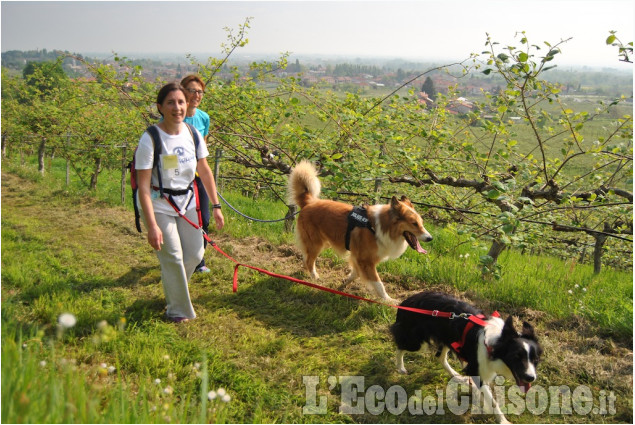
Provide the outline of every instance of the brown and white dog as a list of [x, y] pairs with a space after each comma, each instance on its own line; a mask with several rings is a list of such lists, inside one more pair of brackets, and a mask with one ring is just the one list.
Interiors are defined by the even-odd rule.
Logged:
[[[380, 262], [400, 257], [409, 246], [420, 253], [426, 253], [418, 241], [430, 242], [433, 238], [424, 227], [421, 216], [415, 211], [411, 202], [404, 196], [399, 200], [393, 196], [390, 204], [367, 206], [367, 220], [370, 228], [356, 227], [351, 230], [349, 244], [350, 254], [348, 258], [351, 270], [345, 281], [349, 283], [359, 276], [365, 284], [371, 288], [379, 298], [391, 303], [396, 303], [386, 292], [383, 284], [375, 268]], [[330, 246], [342, 257], [347, 257], [346, 240], [349, 215], [354, 208], [350, 205], [336, 201], [319, 199], [321, 184], [315, 166], [307, 160], [302, 160], [291, 172], [288, 183], [289, 202], [301, 207], [296, 228], [296, 242], [303, 255], [305, 268], [315, 280], [319, 277], [315, 267], [316, 260], [321, 251]]]

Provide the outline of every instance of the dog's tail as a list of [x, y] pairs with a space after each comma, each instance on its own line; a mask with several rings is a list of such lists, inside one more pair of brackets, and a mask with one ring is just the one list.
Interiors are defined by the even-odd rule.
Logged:
[[297, 205], [302, 209], [313, 199], [319, 198], [321, 187], [321, 183], [317, 176], [317, 171], [314, 165], [307, 160], [303, 160], [293, 168], [290, 174], [288, 182], [288, 203]]

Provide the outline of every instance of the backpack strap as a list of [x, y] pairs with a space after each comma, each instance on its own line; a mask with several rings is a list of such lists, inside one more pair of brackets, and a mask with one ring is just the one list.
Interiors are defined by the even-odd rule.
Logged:
[[[196, 182], [193, 182], [192, 187], [193, 185], [195, 199], [196, 203], [196, 209], [198, 217], [199, 228], [203, 231], [204, 237], [208, 237], [202, 229], [202, 214], [199, 197], [198, 186]], [[194, 142], [195, 148], [195, 154], [196, 160], [198, 163], [198, 149], [200, 142], [198, 135], [199, 134], [190, 123], [185, 123], [192, 136]]]
[[195, 148], [195, 154], [197, 162], [198, 160], [198, 148], [200, 144], [200, 140], [198, 136], [198, 132], [194, 131], [194, 127], [191, 124], [184, 122], [191, 134], [194, 142]]
[[[153, 159], [153, 164], [152, 169], [157, 168], [159, 188], [161, 195], [163, 195], [163, 188], [160, 167], [158, 167], [160, 157], [162, 149], [162, 146], [160, 142], [160, 136], [157, 128], [155, 125], [151, 125], [145, 131], [150, 135], [153, 145], [154, 150]], [[140, 221], [140, 213], [136, 198], [136, 194], [138, 189], [136, 181], [136, 168], [133, 171], [132, 167], [131, 170], [135, 175], [131, 177], [131, 183], [133, 178], [135, 181], [133, 185], [133, 202], [135, 213], [135, 224], [138, 232], [142, 232]], [[135, 150], [132, 163], [134, 166], [134, 157], [137, 151]]]
[[161, 167], [157, 166], [159, 165], [160, 156], [162, 152], [162, 145], [160, 135], [156, 126], [157, 125], [152, 125], [147, 128], [147, 132], [151, 137], [153, 144], [154, 149], [153, 162], [153, 169], [157, 169], [158, 185], [160, 194], [162, 197], [164, 193], [161, 172]]

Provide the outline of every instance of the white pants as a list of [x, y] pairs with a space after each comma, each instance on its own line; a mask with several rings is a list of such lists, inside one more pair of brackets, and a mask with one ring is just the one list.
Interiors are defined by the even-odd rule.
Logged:
[[[155, 213], [156, 222], [163, 234], [163, 241], [162, 250], [156, 251], [161, 267], [161, 275], [167, 306], [166, 316], [171, 317], [181, 317], [192, 319], [196, 317], [189, 294], [188, 282], [197, 266], [202, 260], [204, 253], [203, 239], [200, 231], [186, 221], [181, 217]], [[198, 223], [197, 209], [193, 208], [186, 213], [186, 217], [194, 223]]]

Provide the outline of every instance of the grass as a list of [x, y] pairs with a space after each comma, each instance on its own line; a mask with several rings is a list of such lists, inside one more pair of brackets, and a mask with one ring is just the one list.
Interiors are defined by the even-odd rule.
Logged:
[[[414, 414], [407, 409], [397, 416], [385, 408], [376, 416], [367, 408], [361, 414], [339, 413], [347, 382], [345, 375], [363, 379], [365, 390], [376, 384], [385, 390], [396, 384], [412, 395], [432, 396], [445, 389], [448, 378], [432, 356], [406, 355], [409, 376], [398, 375], [392, 363], [394, 348], [386, 328], [395, 318], [392, 308], [347, 299], [240, 268], [238, 293], [231, 293], [232, 263], [209, 248], [205, 255], [211, 274], [193, 276], [190, 292], [199, 318], [179, 327], [163, 320], [164, 301], [157, 261], [142, 235], [135, 233], [132, 210], [117, 206], [120, 196], [87, 196], [79, 187], [66, 188], [54, 178], [41, 179], [30, 170], [4, 161], [2, 185], [2, 422], [39, 423], [167, 423], [241, 422], [260, 423], [351, 423], [492, 422], [492, 416], [467, 413], [456, 417], [446, 408], [443, 415]], [[616, 395], [615, 412], [563, 415], [550, 413], [507, 415], [512, 422], [595, 423], [632, 423], [632, 273], [607, 269], [596, 277], [589, 266], [507, 251], [501, 256], [501, 279], [483, 280], [478, 263], [479, 254], [448, 229], [432, 228], [435, 238], [424, 257], [408, 251], [401, 259], [381, 264], [380, 271], [390, 293], [403, 296], [429, 287], [464, 295], [487, 310], [497, 309], [505, 316], [512, 314], [535, 325], [545, 349], [538, 384], [590, 387], [596, 403], [602, 393]], [[239, 261], [303, 279], [291, 234], [283, 233], [283, 223], [267, 224], [248, 221], [225, 208], [227, 228], [212, 235], [221, 248]], [[239, 211], [261, 219], [280, 219], [287, 211], [281, 203], [260, 200], [256, 203], [233, 192], [224, 195]], [[336, 288], [344, 274], [344, 262], [328, 251], [319, 258], [318, 268], [324, 285]], [[303, 378], [317, 376], [316, 396], [326, 398], [326, 414], [303, 414], [303, 408], [311, 404]], [[61, 332], [57, 324], [60, 313], [73, 312], [78, 324]], [[118, 192], [118, 177], [101, 176], [105, 194]], [[232, 400], [208, 399], [208, 391], [223, 388]], [[354, 286], [346, 289], [367, 296], [362, 287]]]

